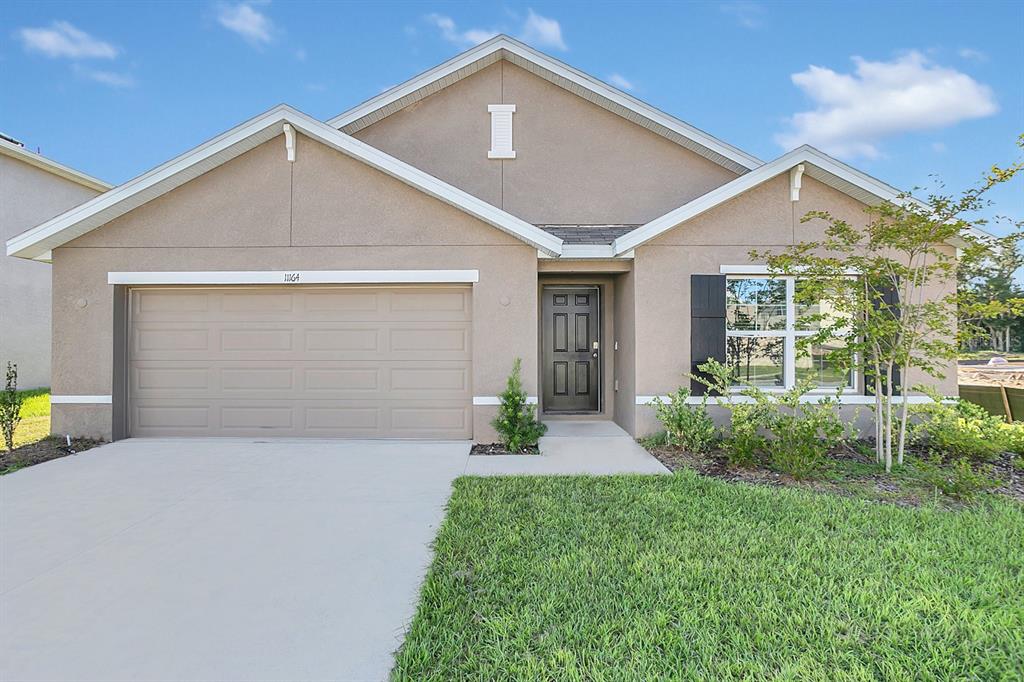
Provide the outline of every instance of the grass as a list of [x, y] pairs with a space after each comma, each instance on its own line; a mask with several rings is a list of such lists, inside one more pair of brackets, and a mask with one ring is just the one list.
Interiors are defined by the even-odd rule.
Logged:
[[552, 680], [781, 679], [790, 680], [1019, 679], [1024, 660], [1024, 506], [995, 498], [958, 513], [931, 507], [909, 509], [782, 488], [730, 484], [682, 471], [672, 476], [465, 478], [457, 480], [417, 611], [392, 673], [396, 680]]
[[[21, 410], [21, 421], [14, 435], [14, 443], [16, 447], [36, 442], [50, 435], [50, 389], [46, 388], [19, 391], [23, 399]], [[0, 449], [4, 446], [0, 438]]]

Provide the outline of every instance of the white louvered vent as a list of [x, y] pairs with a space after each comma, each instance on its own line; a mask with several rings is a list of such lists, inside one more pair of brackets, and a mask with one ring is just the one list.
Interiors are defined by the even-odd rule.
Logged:
[[488, 110], [491, 116], [491, 148], [488, 153], [488, 159], [513, 159], [517, 157], [513, 148], [512, 135], [512, 124], [513, 114], [516, 109], [515, 105], [499, 104], [501, 105], [489, 105]]

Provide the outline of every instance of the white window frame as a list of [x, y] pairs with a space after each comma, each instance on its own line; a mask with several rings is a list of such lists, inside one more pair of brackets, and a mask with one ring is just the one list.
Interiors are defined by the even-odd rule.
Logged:
[[[728, 326], [728, 301], [726, 321], [726, 344], [730, 337], [767, 338], [783, 338], [783, 387], [758, 387], [769, 393], [782, 393], [796, 386], [796, 338], [811, 336], [815, 334], [814, 330], [797, 330], [796, 322], [795, 284], [797, 277], [784, 275], [776, 276], [767, 273], [765, 269], [757, 268], [752, 272], [738, 272], [730, 267], [726, 278], [728, 287], [729, 280], [752, 279], [771, 279], [784, 281], [786, 288], [786, 319], [785, 328], [781, 330], [730, 330]], [[842, 391], [856, 393], [859, 385], [859, 374], [854, 367], [850, 373], [850, 383], [842, 387]], [[834, 394], [837, 387], [817, 387], [808, 392], [812, 394]], [[736, 393], [744, 390], [744, 386], [736, 386], [732, 388]]]

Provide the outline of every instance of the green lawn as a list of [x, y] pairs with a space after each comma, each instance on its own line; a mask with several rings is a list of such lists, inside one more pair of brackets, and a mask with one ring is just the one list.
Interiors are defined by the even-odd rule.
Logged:
[[[14, 435], [14, 441], [15, 447], [35, 442], [50, 435], [50, 390], [47, 388], [19, 391], [23, 399], [22, 407], [20, 412], [22, 419]], [[0, 450], [3, 446], [2, 437], [0, 439]]]
[[1004, 500], [988, 500], [968, 510], [910, 509], [795, 490], [731, 484], [685, 472], [663, 477], [459, 478], [436, 542], [436, 556], [421, 592], [421, 602], [392, 674], [399, 680], [554, 680], [779, 679], [792, 680], [1021, 679], [1024, 658], [1024, 507]]

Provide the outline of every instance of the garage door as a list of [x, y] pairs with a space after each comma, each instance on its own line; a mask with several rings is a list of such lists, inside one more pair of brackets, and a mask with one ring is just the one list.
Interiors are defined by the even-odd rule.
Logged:
[[141, 288], [130, 291], [128, 424], [132, 436], [279, 436], [375, 438], [471, 438], [471, 289], [467, 287], [295, 287]]

